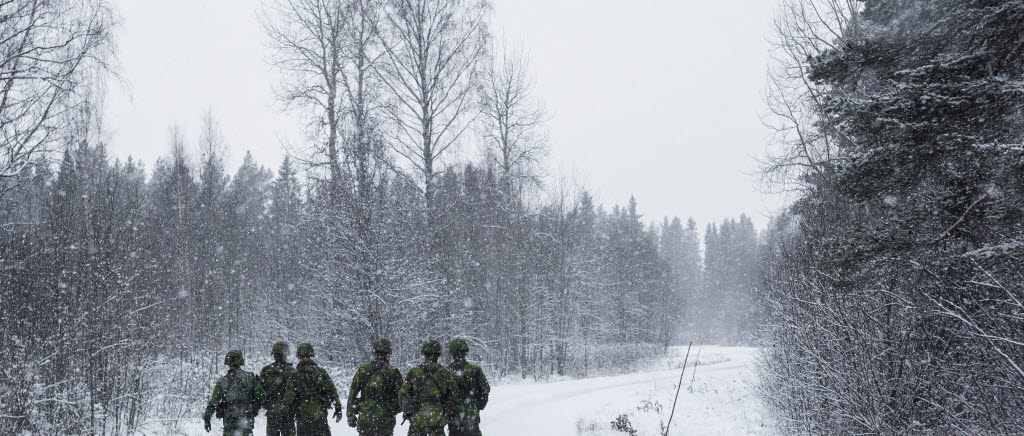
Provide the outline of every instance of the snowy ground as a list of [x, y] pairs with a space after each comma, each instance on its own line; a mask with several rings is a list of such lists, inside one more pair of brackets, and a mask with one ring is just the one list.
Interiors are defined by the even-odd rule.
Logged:
[[[685, 349], [673, 349], [673, 356], [652, 366], [652, 370], [634, 374], [547, 383], [525, 383], [494, 386], [488, 407], [482, 414], [482, 430], [486, 436], [556, 435], [625, 435], [630, 433], [612, 429], [612, 421], [624, 414], [637, 435], [660, 435], [670, 412]], [[702, 351], [695, 379], [691, 385], [694, 354], [687, 370], [672, 426], [671, 435], [771, 435], [762, 416], [760, 404], [752, 394], [754, 349], [713, 347], [705, 346]], [[333, 435], [356, 435], [355, 430], [348, 427], [344, 422], [336, 424], [332, 422]], [[260, 417], [257, 421], [256, 436], [265, 436], [265, 421]], [[185, 433], [192, 435], [203, 434], [200, 422]], [[395, 435], [406, 435], [408, 428], [396, 428]], [[219, 435], [220, 425], [215, 420], [214, 433]]]
[[[548, 421], [546, 428], [539, 420], [519, 425], [525, 432], [518, 434], [581, 435], [622, 435], [628, 432], [612, 430], [611, 422], [624, 413], [638, 436], [664, 434], [680, 374], [684, 349], [676, 351], [679, 355], [665, 363], [673, 368], [635, 374], [529, 387], [550, 399], [546, 407], [528, 406], [529, 413]], [[685, 375], [670, 434], [676, 435], [772, 435], [766, 426], [759, 401], [753, 394], [755, 350], [750, 348], [703, 347], [694, 378], [693, 354]], [[496, 405], [492, 422], [503, 426], [490, 434], [503, 435], [516, 434], [514, 419], [500, 423], [509, 415], [503, 415], [501, 407]], [[519, 386], [513, 386], [508, 393], [515, 397], [528, 394], [514, 392]]]

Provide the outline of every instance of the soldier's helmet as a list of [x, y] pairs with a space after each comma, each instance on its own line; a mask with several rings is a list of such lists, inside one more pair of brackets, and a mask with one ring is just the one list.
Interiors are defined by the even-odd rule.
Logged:
[[312, 345], [308, 343], [303, 343], [298, 346], [296, 355], [300, 358], [311, 358], [315, 356], [314, 350]]
[[440, 342], [436, 340], [431, 340], [424, 343], [421, 348], [421, 354], [428, 356], [440, 356], [442, 353], [442, 348]]
[[278, 342], [273, 345], [272, 350], [272, 356], [279, 357], [286, 357], [289, 353], [289, 347], [288, 343], [284, 342]]
[[373, 345], [373, 353], [392, 354], [392, 344], [388, 339], [382, 338], [375, 341]]
[[244, 365], [244, 358], [242, 352], [238, 350], [231, 350], [226, 354], [224, 362], [225, 365], [234, 366], [240, 366]]
[[465, 340], [460, 338], [455, 338], [457, 339], [452, 340], [449, 346], [449, 353], [453, 354], [458, 353], [469, 353], [469, 348], [468, 344]]

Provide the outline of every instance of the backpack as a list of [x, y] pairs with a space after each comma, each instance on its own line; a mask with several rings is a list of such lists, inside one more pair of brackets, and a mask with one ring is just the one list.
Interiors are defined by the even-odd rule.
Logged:
[[368, 367], [361, 368], [362, 374], [359, 379], [362, 383], [353, 386], [353, 390], [359, 393], [359, 397], [350, 405], [353, 415], [358, 415], [359, 426], [369, 427], [383, 425], [394, 420], [394, 415], [400, 411], [398, 400], [401, 374], [394, 374], [398, 371], [389, 365], [379, 365], [372, 363]]
[[475, 427], [479, 421], [478, 397], [480, 393], [475, 391], [478, 387], [474, 386], [476, 378], [476, 368], [466, 364], [460, 366], [453, 364], [449, 369], [452, 373], [453, 380], [452, 387], [453, 408], [450, 413], [449, 424], [464, 427]]
[[387, 377], [388, 371], [392, 367], [385, 365], [381, 365], [375, 368], [372, 364], [370, 374], [365, 380], [363, 385], [359, 387], [361, 394], [361, 400], [372, 400], [378, 402], [383, 402], [387, 400], [387, 396], [388, 390], [393, 386], [389, 386], [389, 382]]
[[447, 425], [446, 408], [444, 393], [437, 379], [445, 370], [440, 367], [435, 366], [433, 367], [421, 367], [425, 377], [421, 378], [422, 382], [416, 387], [417, 404], [418, 408], [411, 420], [411, 425], [422, 428], [441, 427]]
[[467, 365], [460, 368], [453, 367], [450, 369], [453, 375], [453, 396], [457, 401], [460, 404], [467, 399], [473, 400], [473, 381], [472, 377], [473, 373], [471, 368]]
[[219, 381], [223, 394], [216, 408], [216, 415], [219, 418], [230, 417], [245, 417], [254, 410], [254, 384], [253, 375], [240, 370], [230, 372]]

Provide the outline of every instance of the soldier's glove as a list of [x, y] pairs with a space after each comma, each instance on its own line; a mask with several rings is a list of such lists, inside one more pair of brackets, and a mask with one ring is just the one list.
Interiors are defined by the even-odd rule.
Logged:
[[343, 416], [343, 415], [340, 409], [336, 409], [333, 416], [334, 417], [336, 422], [340, 422], [342, 420]]
[[357, 427], [357, 419], [355, 416], [349, 415], [348, 418], [348, 425], [353, 428]]
[[211, 430], [211, 422], [209, 418], [205, 418], [204, 421], [204, 427], [206, 432], [210, 432]]

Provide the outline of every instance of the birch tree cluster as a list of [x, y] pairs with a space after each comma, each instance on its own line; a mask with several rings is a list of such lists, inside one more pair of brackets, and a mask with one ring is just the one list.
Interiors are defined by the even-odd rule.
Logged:
[[769, 95], [777, 134], [772, 155], [765, 161], [769, 176], [800, 199], [768, 229], [762, 253], [764, 272], [761, 300], [767, 315], [761, 371], [765, 402], [788, 434], [1015, 434], [1023, 432], [1024, 352], [1021, 319], [1024, 200], [1024, 150], [1021, 146], [1024, 2], [1016, 1], [836, 1], [790, 0], [783, 3], [776, 22], [778, 44]]

